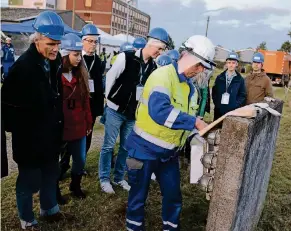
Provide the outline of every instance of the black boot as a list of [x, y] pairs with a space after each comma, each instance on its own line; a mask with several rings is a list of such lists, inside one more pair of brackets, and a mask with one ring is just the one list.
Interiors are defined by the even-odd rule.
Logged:
[[82, 175], [76, 175], [72, 174], [71, 177], [72, 180], [70, 184], [70, 190], [73, 194], [76, 197], [80, 199], [82, 199], [86, 198], [86, 196], [82, 190], [81, 187], [81, 183]]
[[60, 180], [62, 180], [63, 179], [65, 174], [70, 168], [70, 162], [71, 154], [67, 151], [66, 151], [61, 154], [60, 167]]
[[57, 201], [59, 205], [63, 205], [67, 204], [67, 200], [61, 195], [61, 191], [59, 186], [59, 182], [57, 182], [56, 192], [57, 200]]

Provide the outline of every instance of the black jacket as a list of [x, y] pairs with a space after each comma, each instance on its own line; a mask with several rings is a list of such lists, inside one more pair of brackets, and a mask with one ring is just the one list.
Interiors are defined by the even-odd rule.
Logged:
[[61, 75], [62, 73], [62, 61], [59, 54], [55, 61], [50, 61], [50, 71], [45, 73], [44, 64], [44, 60], [37, 50], [35, 44], [31, 44], [27, 51], [17, 60], [11, 69], [7, 78], [2, 87], [2, 114], [6, 130], [12, 132], [12, 139], [13, 159], [20, 165], [38, 167], [43, 164], [58, 160], [58, 155], [62, 139], [63, 124]]
[[[91, 113], [94, 120], [97, 116], [98, 116], [103, 114], [104, 106], [104, 96], [103, 89], [102, 74], [101, 61], [97, 54], [95, 54], [95, 61], [94, 61], [94, 56], [89, 56], [85, 55], [83, 56], [86, 63], [86, 65], [90, 71], [90, 75], [90, 78], [93, 79], [94, 83], [94, 93], [91, 93], [90, 103]], [[95, 62], [94, 63], [91, 69], [91, 71], [90, 68], [91, 66], [93, 61]]]
[[119, 106], [117, 111], [125, 115], [129, 119], [135, 119], [135, 113], [137, 106], [138, 102], [136, 99], [136, 89], [140, 82], [141, 72], [143, 72], [141, 83], [142, 86], [144, 86], [147, 80], [150, 75], [157, 67], [155, 63], [152, 58], [149, 59], [147, 65], [143, 64], [142, 51], [141, 49], [140, 57], [136, 56], [136, 53], [132, 52], [124, 52], [126, 61], [125, 68], [122, 74], [117, 78], [108, 95], [107, 99]]
[[236, 75], [232, 80], [227, 90], [227, 91], [230, 95], [229, 104], [225, 105], [226, 104], [221, 104], [222, 95], [226, 92], [226, 70], [216, 77], [215, 84], [212, 89], [212, 96], [213, 102], [215, 106], [214, 113], [215, 111], [215, 119], [227, 113], [228, 112], [243, 106], [246, 104], [246, 90], [244, 78], [239, 74], [241, 73], [236, 72]]

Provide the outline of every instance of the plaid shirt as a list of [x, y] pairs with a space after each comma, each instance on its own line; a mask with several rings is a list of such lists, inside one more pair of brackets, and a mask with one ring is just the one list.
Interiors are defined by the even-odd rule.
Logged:
[[225, 74], [226, 76], [226, 80], [227, 86], [228, 88], [231, 83], [233, 78], [236, 76], [236, 72], [233, 72], [231, 76], [229, 76], [229, 72], [227, 70]]

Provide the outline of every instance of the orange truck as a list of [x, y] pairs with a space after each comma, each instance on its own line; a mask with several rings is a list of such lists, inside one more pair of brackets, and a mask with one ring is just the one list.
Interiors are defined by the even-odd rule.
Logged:
[[291, 74], [291, 54], [281, 51], [275, 51], [259, 50], [259, 52], [263, 53], [265, 59], [264, 63], [264, 67], [263, 67], [267, 74], [270, 78], [271, 79], [273, 84], [280, 84], [284, 85], [284, 83], [288, 82], [290, 78]]

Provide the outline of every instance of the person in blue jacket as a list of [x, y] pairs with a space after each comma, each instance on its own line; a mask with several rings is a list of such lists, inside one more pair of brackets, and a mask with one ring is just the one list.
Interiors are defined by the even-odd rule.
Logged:
[[15, 60], [14, 53], [15, 55], [15, 50], [11, 42], [11, 38], [9, 37], [6, 38], [6, 42], [2, 47], [1, 62], [3, 66], [4, 70], [4, 80], [7, 77], [10, 67], [14, 64]]
[[151, 180], [152, 173], [155, 173], [158, 182], [160, 186], [162, 197], [162, 212], [163, 230], [174, 231], [181, 230], [180, 223], [180, 215], [182, 207], [182, 195], [180, 186], [179, 151], [184, 144], [191, 131], [196, 132], [205, 128], [207, 124], [195, 116], [197, 109], [197, 93], [194, 88], [191, 78], [202, 72], [206, 69], [212, 70], [216, 65], [213, 61], [215, 53], [215, 48], [212, 42], [204, 36], [196, 35], [191, 37], [181, 46], [181, 56], [177, 63], [173, 62], [172, 64], [161, 67], [152, 72], [147, 80], [140, 98], [136, 113], [136, 119], [133, 129], [127, 139], [126, 146], [128, 153], [128, 157], [126, 161], [128, 173], [128, 181], [131, 187], [129, 193], [126, 220], [126, 224], [127, 230], [134, 231], [138, 231], [145, 230], [145, 208]]
[[237, 53], [231, 52], [226, 60], [227, 70], [218, 75], [215, 81], [215, 84], [212, 89], [212, 96], [213, 102], [215, 106], [214, 111], [214, 121], [228, 112], [234, 110], [243, 106], [246, 104], [246, 90], [244, 78], [240, 74], [236, 69], [238, 65], [239, 58]]

